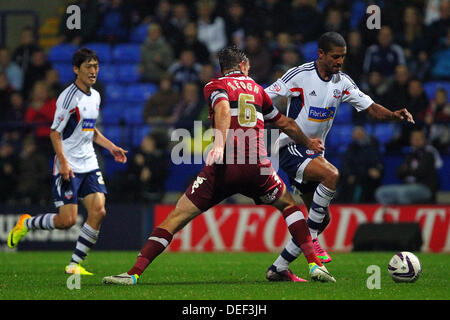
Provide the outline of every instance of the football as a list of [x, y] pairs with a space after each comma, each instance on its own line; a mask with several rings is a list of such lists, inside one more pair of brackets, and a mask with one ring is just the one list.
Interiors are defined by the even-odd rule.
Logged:
[[395, 282], [415, 282], [420, 276], [422, 272], [422, 267], [420, 262], [416, 255], [410, 252], [404, 251], [398, 253], [392, 257], [388, 265], [388, 270], [391, 277]]

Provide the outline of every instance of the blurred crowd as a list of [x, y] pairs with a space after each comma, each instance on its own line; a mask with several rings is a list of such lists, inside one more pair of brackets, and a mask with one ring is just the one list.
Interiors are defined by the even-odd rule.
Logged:
[[[450, 81], [450, 1], [444, 0], [379, 1], [359, 0], [257, 0], [253, 1], [225, 0], [170, 1], [120, 0], [79, 0], [73, 2], [81, 8], [81, 30], [69, 30], [66, 26], [66, 16], [62, 16], [59, 37], [60, 43], [70, 43], [80, 46], [87, 43], [98, 42], [113, 44], [128, 42], [134, 29], [144, 28], [145, 34], [141, 46], [139, 69], [140, 81], [156, 83], [158, 90], [146, 103], [142, 117], [145, 122], [192, 129], [193, 120], [200, 119], [207, 120], [207, 108], [202, 93], [203, 85], [219, 74], [216, 53], [226, 45], [235, 44], [245, 50], [251, 62], [250, 76], [263, 85], [269, 85], [292, 67], [308, 62], [304, 47], [317, 40], [323, 32], [334, 31], [341, 33], [347, 41], [347, 56], [343, 71], [350, 75], [360, 88], [377, 102], [392, 110], [405, 107], [411, 112], [416, 122], [415, 127], [404, 125], [400, 134], [382, 148], [374, 138], [367, 135], [362, 126], [371, 121], [364, 114], [354, 112], [352, 122], [355, 126], [354, 140], [342, 156], [342, 187], [338, 199], [343, 201], [366, 202], [382, 201], [375, 198], [375, 190], [380, 186], [383, 173], [381, 149], [387, 152], [404, 151], [405, 158], [419, 148], [410, 141], [417, 130], [421, 132], [427, 150], [432, 149], [434, 170], [439, 170], [439, 154], [450, 154], [450, 107], [447, 90], [438, 87], [433, 96], [428, 97], [423, 84], [432, 81]], [[53, 153], [48, 137], [57, 97], [66, 85], [59, 81], [58, 73], [47, 59], [46, 53], [38, 44], [39, 32], [27, 26], [22, 31], [20, 43], [16, 48], [0, 47], [0, 201], [17, 201], [44, 202], [48, 200], [49, 179]], [[134, 188], [132, 201], [142, 200], [159, 201], [164, 193], [164, 180], [168, 177], [167, 136], [151, 132], [138, 148], [130, 153], [131, 159], [126, 171], [110, 179]], [[369, 30], [366, 26], [366, 7], [374, 3], [382, 9], [380, 30]], [[434, 201], [437, 187], [433, 185], [433, 195], [426, 201]], [[102, 83], [96, 85], [102, 93]], [[354, 159], [358, 159], [358, 165], [352, 165]]]

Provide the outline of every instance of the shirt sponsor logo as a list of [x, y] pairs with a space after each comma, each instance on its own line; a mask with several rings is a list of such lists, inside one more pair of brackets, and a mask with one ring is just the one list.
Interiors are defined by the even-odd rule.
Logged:
[[97, 119], [83, 119], [82, 124], [82, 131], [94, 131], [96, 120]]
[[308, 120], [316, 122], [322, 122], [330, 120], [334, 118], [336, 109], [335, 107], [329, 107], [323, 108], [311, 106], [309, 110]]

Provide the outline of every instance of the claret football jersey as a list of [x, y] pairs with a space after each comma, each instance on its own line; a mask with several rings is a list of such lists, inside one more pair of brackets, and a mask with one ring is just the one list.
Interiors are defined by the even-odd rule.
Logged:
[[[245, 163], [249, 163], [249, 159], [264, 158], [267, 154], [264, 143], [264, 121], [273, 122], [281, 117], [281, 113], [273, 105], [271, 100], [262, 87], [251, 78], [238, 71], [236, 71], [212, 80], [205, 85], [204, 92], [205, 99], [209, 102], [211, 120], [214, 128], [214, 114], [217, 103], [223, 100], [229, 101], [230, 107], [231, 119], [230, 130], [228, 134], [228, 143], [233, 139], [234, 149], [233, 160], [239, 163], [241, 159], [245, 159]], [[227, 153], [228, 160], [230, 160], [230, 153]], [[226, 151], [230, 152], [230, 148]]]

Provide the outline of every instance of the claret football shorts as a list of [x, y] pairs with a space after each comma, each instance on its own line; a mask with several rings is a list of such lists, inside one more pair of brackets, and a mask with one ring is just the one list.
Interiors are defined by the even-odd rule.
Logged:
[[190, 185], [185, 192], [186, 196], [192, 201], [194, 205], [202, 211], [205, 211], [229, 197], [238, 193], [253, 199], [256, 204], [272, 204], [281, 196], [286, 186], [269, 163], [264, 165], [258, 164], [235, 164], [231, 165], [219, 164], [215, 164], [211, 166], [204, 166], [196, 178]]

